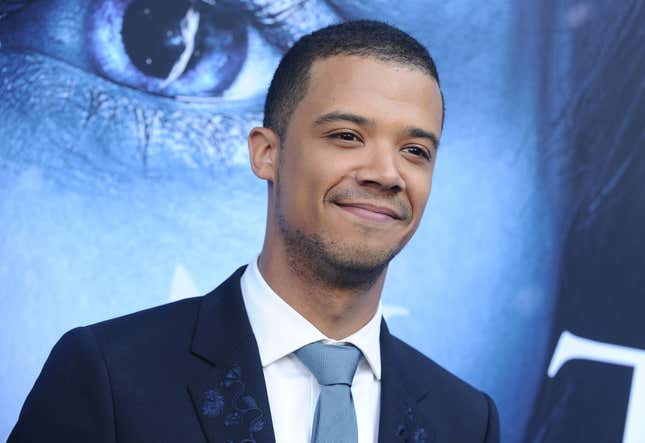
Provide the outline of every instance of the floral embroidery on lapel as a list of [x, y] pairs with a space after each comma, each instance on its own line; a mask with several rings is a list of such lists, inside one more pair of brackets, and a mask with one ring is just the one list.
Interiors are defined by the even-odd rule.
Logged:
[[238, 426], [245, 426], [248, 431], [248, 436], [239, 443], [256, 443], [253, 434], [262, 430], [265, 424], [263, 411], [259, 408], [255, 399], [246, 392], [246, 384], [242, 378], [241, 369], [238, 363], [233, 363], [225, 370], [223, 379], [215, 386], [204, 391], [201, 409], [203, 415], [207, 417], [216, 417], [223, 416], [225, 427]]
[[401, 442], [410, 443], [426, 443], [428, 439], [428, 436], [424, 428], [418, 425], [412, 407], [406, 404], [404, 419], [404, 423], [397, 426], [396, 432], [396, 436]]
[[205, 398], [202, 404], [202, 411], [203, 415], [210, 417], [214, 417], [218, 416], [223, 412], [225, 399], [221, 392], [216, 389], [210, 389], [204, 392], [204, 396]]

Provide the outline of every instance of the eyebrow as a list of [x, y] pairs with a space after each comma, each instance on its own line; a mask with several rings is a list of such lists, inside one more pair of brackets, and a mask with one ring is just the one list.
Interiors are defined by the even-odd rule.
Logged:
[[439, 139], [436, 134], [430, 131], [421, 128], [415, 127], [409, 127], [404, 130], [405, 135], [414, 138], [424, 138], [430, 140], [436, 149], [440, 148], [439, 147]]
[[357, 114], [345, 112], [334, 111], [322, 115], [317, 118], [314, 122], [314, 126], [320, 126], [329, 123], [337, 122], [341, 121], [350, 122], [360, 126], [374, 126], [375, 124], [374, 120], [368, 118]]

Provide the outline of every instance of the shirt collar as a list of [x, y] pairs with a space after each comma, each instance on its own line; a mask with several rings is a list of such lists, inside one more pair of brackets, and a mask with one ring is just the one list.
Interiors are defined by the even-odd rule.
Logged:
[[262, 367], [267, 366], [308, 344], [319, 341], [332, 344], [341, 343], [349, 343], [360, 349], [376, 378], [380, 381], [381, 375], [380, 333], [382, 313], [382, 307], [380, 303], [375, 314], [366, 325], [343, 340], [334, 340], [327, 337], [272, 290], [261, 274], [257, 265], [257, 260], [253, 260], [247, 267], [241, 278], [241, 288], [244, 302], [251, 326], [257, 341]]

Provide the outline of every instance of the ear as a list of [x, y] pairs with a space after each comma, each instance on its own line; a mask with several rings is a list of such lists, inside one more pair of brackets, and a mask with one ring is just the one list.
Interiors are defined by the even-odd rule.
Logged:
[[248, 138], [249, 157], [252, 169], [255, 175], [260, 178], [269, 181], [273, 183], [275, 179], [280, 145], [280, 140], [277, 134], [272, 129], [261, 127], [255, 127], [250, 132]]

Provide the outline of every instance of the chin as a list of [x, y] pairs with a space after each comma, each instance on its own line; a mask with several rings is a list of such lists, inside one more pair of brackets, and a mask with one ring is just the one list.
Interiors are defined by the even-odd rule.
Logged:
[[368, 245], [363, 241], [350, 242], [344, 241], [339, 242], [330, 242], [326, 248], [327, 261], [334, 266], [347, 272], [351, 272], [362, 273], [378, 271], [380, 273], [389, 263], [399, 251], [400, 247], [396, 247], [381, 245], [376, 246]]

